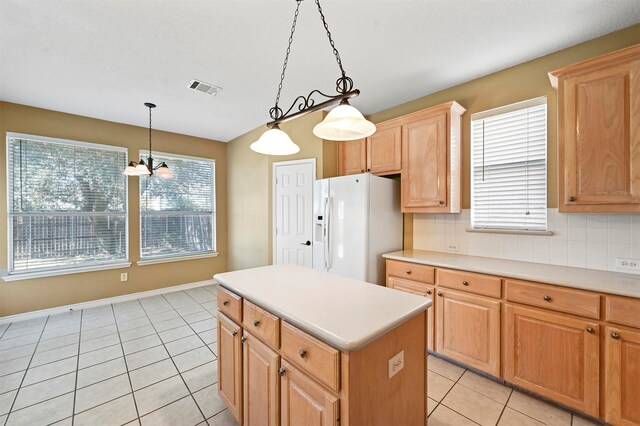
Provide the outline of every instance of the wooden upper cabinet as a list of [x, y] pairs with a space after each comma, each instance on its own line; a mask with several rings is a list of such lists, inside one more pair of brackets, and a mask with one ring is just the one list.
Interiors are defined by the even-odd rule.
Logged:
[[401, 179], [402, 195], [402, 212], [413, 213], [459, 213], [461, 193], [460, 180], [461, 166], [460, 161], [460, 121], [465, 109], [455, 102], [454, 101], [414, 113], [404, 117], [402, 128], [402, 175]]
[[599, 371], [600, 349], [599, 341], [600, 327], [597, 321], [586, 320], [533, 308], [528, 308], [507, 304], [505, 316], [505, 335], [504, 378], [509, 382], [560, 403], [595, 417], [599, 417]]
[[244, 391], [243, 397], [244, 403], [244, 426], [278, 426], [280, 419], [279, 402], [280, 378], [278, 373], [280, 356], [250, 333], [244, 333], [245, 340], [243, 349], [244, 367], [243, 371]]
[[241, 328], [219, 311], [217, 315], [218, 325], [217, 329], [218, 341], [217, 345], [218, 351], [218, 393], [220, 397], [229, 409], [231, 413], [240, 424], [243, 424], [242, 383], [242, 353]]
[[551, 82], [558, 90], [559, 210], [565, 212], [640, 212], [640, 44], [570, 66], [550, 73]]
[[640, 424], [640, 404], [638, 404], [638, 398], [640, 394], [640, 330], [634, 331], [607, 326], [605, 336], [605, 361], [604, 365], [605, 373], [605, 419], [609, 424], [628, 426]]
[[352, 141], [342, 141], [338, 142], [338, 174], [339, 176], [363, 173], [366, 172], [367, 166], [367, 155], [366, 150], [367, 142], [365, 138]]
[[387, 124], [382, 123], [377, 125], [377, 131], [371, 136], [367, 138], [367, 171], [373, 174], [378, 175], [396, 174], [400, 173], [402, 168], [401, 143], [401, 126], [395, 123]]

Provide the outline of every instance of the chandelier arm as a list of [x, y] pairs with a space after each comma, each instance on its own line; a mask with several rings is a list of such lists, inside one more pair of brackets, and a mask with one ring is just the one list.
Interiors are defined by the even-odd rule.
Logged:
[[325, 28], [328, 39], [341, 72], [341, 78], [347, 78], [346, 73], [343, 67], [340, 55], [336, 47], [335, 48], [335, 43], [333, 39], [320, 4], [319, 0], [315, 0], [324, 28]]
[[[318, 90], [312, 91], [307, 97], [301, 96], [298, 97], [287, 111], [288, 112], [268, 123], [267, 122], [267, 127], [272, 128], [276, 125], [289, 121], [312, 112], [318, 111], [330, 106], [359, 95], [360, 92], [357, 88], [348, 92], [332, 96], [324, 94]], [[329, 99], [316, 104], [314, 99], [310, 98], [315, 92]], [[296, 105], [298, 107], [298, 111], [290, 114]]]
[[289, 57], [293, 40], [295, 30], [299, 13], [299, 8], [302, 0], [296, 0], [297, 5], [295, 11], [288, 44], [284, 61], [276, 98], [274, 107], [269, 110], [271, 118], [276, 119], [283, 115], [281, 110], [278, 106], [282, 89]]

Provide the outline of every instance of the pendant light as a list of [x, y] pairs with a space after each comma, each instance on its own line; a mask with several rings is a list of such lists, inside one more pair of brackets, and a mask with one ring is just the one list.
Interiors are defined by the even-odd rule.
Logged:
[[147, 175], [145, 176], [153, 175], [155, 170], [157, 176], [163, 178], [171, 178], [175, 177], [164, 160], [160, 165], [154, 167], [153, 163], [152, 152], [152, 109], [156, 107], [154, 103], [143, 103], [149, 110], [149, 155], [146, 164], [143, 158], [138, 162], [130, 161], [128, 165], [123, 172], [124, 175], [131, 176], [140, 176]]
[[[353, 80], [346, 75], [339, 53], [336, 47], [324, 16], [319, 0], [315, 0], [320, 17], [341, 73], [336, 82], [336, 95], [328, 95], [318, 90], [313, 90], [306, 96], [298, 96], [285, 113], [280, 107], [279, 101], [299, 12], [299, 8], [302, 0], [295, 0], [297, 4], [292, 25], [280, 80], [274, 106], [269, 110], [269, 114], [273, 121], [267, 123], [268, 130], [255, 142], [251, 145], [251, 149], [259, 153], [270, 155], [289, 155], [297, 152], [301, 149], [279, 128], [279, 124], [339, 103], [337, 107], [330, 111], [323, 121], [314, 127], [313, 132], [317, 137], [328, 140], [344, 141], [364, 138], [374, 133], [376, 129], [375, 125], [369, 121], [355, 108], [349, 104], [348, 99], [359, 95], [360, 91], [353, 88]], [[318, 103], [313, 98], [314, 94], [327, 99]]]

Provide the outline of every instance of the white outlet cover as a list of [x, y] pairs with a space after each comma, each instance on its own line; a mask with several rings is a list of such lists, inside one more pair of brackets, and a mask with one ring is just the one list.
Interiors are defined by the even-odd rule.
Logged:
[[388, 378], [391, 378], [404, 368], [404, 351], [401, 351], [393, 357], [388, 361]]

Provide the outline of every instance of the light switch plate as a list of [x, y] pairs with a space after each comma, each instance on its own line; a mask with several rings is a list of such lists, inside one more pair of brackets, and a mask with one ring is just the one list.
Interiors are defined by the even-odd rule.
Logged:
[[404, 351], [401, 351], [393, 357], [388, 361], [388, 379], [392, 378], [396, 374], [403, 369], [404, 365]]

